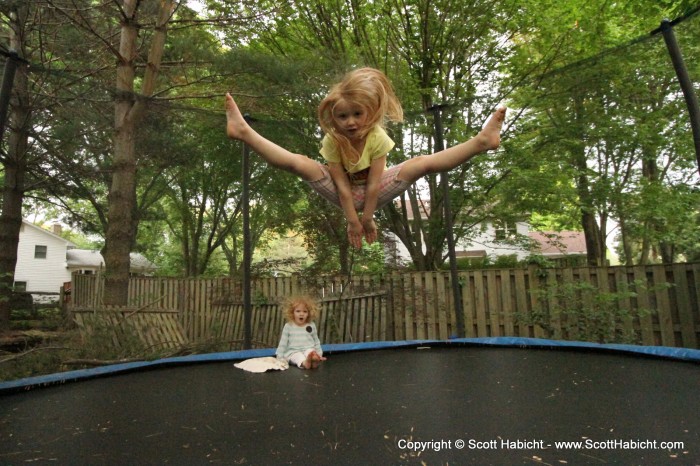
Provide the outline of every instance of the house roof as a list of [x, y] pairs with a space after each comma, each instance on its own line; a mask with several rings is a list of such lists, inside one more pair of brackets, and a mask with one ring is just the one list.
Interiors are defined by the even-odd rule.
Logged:
[[[430, 213], [430, 208], [431, 202], [428, 200], [418, 199], [418, 206], [420, 210], [420, 214], [421, 218], [426, 218]], [[408, 220], [414, 220], [413, 205], [407, 200], [406, 205], [406, 212]], [[395, 199], [394, 203], [398, 209], [401, 206], [400, 201], [396, 200]]]
[[[105, 263], [103, 257], [100, 252], [95, 250], [75, 249], [70, 249], [66, 251], [67, 264], [69, 268], [97, 268], [104, 267]], [[145, 271], [154, 271], [158, 268], [142, 255], [138, 253], [130, 253], [130, 268], [134, 271], [144, 272]]]
[[587, 251], [585, 240], [585, 236], [583, 232], [571, 231], [563, 231], [559, 232], [549, 231], [530, 231], [528, 236], [539, 245], [539, 252], [544, 256], [585, 255]]
[[[418, 205], [421, 218], [425, 219], [431, 214], [431, 201], [428, 199], [417, 199]], [[495, 206], [495, 204], [486, 204], [488, 205], [483, 205], [476, 210], [473, 210], [473, 213], [483, 215], [490, 218], [489, 210]], [[407, 198], [406, 207], [406, 213], [408, 220], [413, 220], [414, 218], [413, 206]], [[397, 209], [401, 207], [400, 201], [398, 199], [393, 202]], [[523, 213], [522, 218], [526, 217]]]
[[44, 228], [38, 225], [36, 225], [24, 219], [23, 218], [22, 223], [25, 227], [32, 228], [48, 236], [56, 239], [61, 241], [65, 243], [70, 247], [75, 247], [76, 245], [72, 242]]
[[66, 251], [67, 265], [70, 267], [93, 267], [98, 268], [104, 265], [104, 260], [100, 252], [95, 250], [74, 249], [70, 249]]

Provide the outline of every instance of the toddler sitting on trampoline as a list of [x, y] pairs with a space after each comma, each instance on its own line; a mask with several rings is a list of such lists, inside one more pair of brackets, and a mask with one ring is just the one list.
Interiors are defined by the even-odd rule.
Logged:
[[230, 94], [226, 93], [227, 134], [230, 138], [242, 140], [271, 165], [295, 174], [321, 195], [344, 211], [347, 221], [348, 240], [353, 247], [361, 248], [363, 236], [369, 244], [377, 240], [377, 228], [373, 218], [376, 210], [384, 206], [424, 175], [451, 170], [478, 154], [498, 148], [500, 141], [500, 132], [506, 113], [505, 107], [498, 108], [478, 135], [467, 141], [436, 153], [412, 158], [386, 170], [386, 155], [395, 145], [383, 129], [386, 120], [400, 122], [403, 118], [402, 107], [387, 77], [381, 71], [370, 68], [362, 68], [349, 72], [322, 101], [318, 110], [320, 125], [325, 134], [320, 152], [326, 161], [325, 165], [303, 155], [292, 153], [261, 136], [248, 125]]
[[284, 313], [287, 320], [283, 328], [279, 344], [275, 354], [278, 359], [283, 359], [303, 369], [316, 369], [321, 362], [325, 360], [314, 320], [317, 316], [318, 308], [316, 301], [307, 296], [298, 296], [287, 299], [284, 306]]

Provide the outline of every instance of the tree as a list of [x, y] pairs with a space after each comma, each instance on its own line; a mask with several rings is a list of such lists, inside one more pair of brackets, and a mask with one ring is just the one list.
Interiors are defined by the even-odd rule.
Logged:
[[[574, 206], [586, 237], [590, 264], [599, 265], [605, 263], [605, 242], [609, 223], [614, 220], [618, 224], [626, 260], [631, 264], [636, 251], [640, 251], [639, 260], [644, 261], [651, 250], [666, 251], [665, 260], [673, 260], [672, 249], [659, 242], [672, 238], [670, 212], [679, 212], [671, 206], [686, 203], [687, 190], [673, 188], [693, 181], [689, 176], [687, 142], [678, 115], [682, 113], [674, 77], [660, 39], [648, 35], [665, 13], [656, 1], [635, 5], [634, 21], [620, 27], [619, 20], [632, 5], [606, 2], [588, 2], [561, 4], [546, 10], [536, 1], [525, 4], [542, 15], [526, 15], [533, 22], [513, 62], [513, 68], [532, 71], [531, 87], [523, 86], [514, 94], [517, 106], [527, 109], [520, 124], [532, 132], [524, 136], [543, 139], [538, 152], [544, 167], [564, 173], [571, 182], [560, 184], [561, 205]], [[647, 213], [637, 209], [641, 193], [647, 190], [658, 194], [656, 199], [646, 196]]]
[[[134, 215], [136, 204], [136, 180], [137, 148], [135, 142], [136, 127], [144, 118], [147, 108], [147, 101], [155, 92], [161, 61], [165, 47], [166, 29], [177, 4], [172, 0], [161, 0], [154, 22], [149, 25], [139, 21], [139, 13], [147, 13], [146, 6], [137, 0], [123, 0], [119, 10], [120, 32], [120, 42], [118, 48], [112, 43], [109, 48], [117, 58], [114, 148], [111, 183], [108, 198], [109, 208], [105, 247], [103, 251], [106, 267], [104, 302], [108, 305], [123, 305], [127, 304], [130, 258], [130, 253], [135, 242], [138, 220]], [[147, 56], [142, 48], [144, 31], [152, 31]], [[137, 69], [143, 64], [144, 71], [141, 77], [140, 92], [136, 93], [137, 81]]]
[[[0, 155], [4, 170], [4, 187], [2, 197], [2, 212], [0, 216], [0, 275], [0, 331], [9, 329], [10, 305], [9, 297], [14, 283], [14, 274], [17, 258], [17, 248], [22, 218], [21, 210], [23, 197], [27, 188], [25, 182], [28, 160], [28, 137], [31, 121], [31, 109], [30, 105], [28, 67], [19, 65], [14, 79], [13, 94], [9, 120], [9, 139], [6, 152]], [[23, 59], [27, 56], [27, 37], [32, 26], [28, 23], [29, 8], [27, 4], [13, 3], [2, 8], [2, 13], [8, 20], [10, 49]]]
[[[410, 144], [404, 140], [408, 156], [434, 151], [435, 105], [441, 106], [445, 125], [444, 137], [447, 146], [460, 142], [475, 134], [498, 100], [498, 87], [491, 77], [499, 72], [500, 62], [508, 53], [508, 31], [504, 22], [504, 3], [490, 1], [456, 2], [415, 0], [406, 2], [388, 1], [384, 7], [386, 12], [389, 49], [401, 59], [399, 69], [406, 70], [411, 79], [403, 90], [403, 95], [415, 96], [417, 100], [404, 99], [405, 103], [416, 105], [420, 110], [414, 112], [416, 119], [409, 123]], [[385, 209], [388, 229], [398, 236], [410, 252], [415, 266], [420, 270], [437, 269], [445, 260], [445, 238], [444, 197], [445, 185], [449, 182], [455, 238], [463, 237], [487, 214], [488, 206], [496, 204], [495, 199], [483, 202], [484, 195], [493, 194], [493, 184], [504, 178], [498, 163], [480, 162], [478, 158], [447, 174], [427, 176], [424, 190], [414, 187]], [[406, 214], [409, 205], [414, 214], [412, 221]], [[487, 81], [495, 85], [485, 90]], [[476, 218], [468, 212], [478, 212]]]
[[[407, 2], [339, 2], [323, 0], [296, 0], [286, 4], [275, 18], [261, 18], [260, 34], [251, 41], [251, 46], [287, 59], [300, 59], [306, 63], [311, 56], [327, 70], [317, 72], [326, 84], [335, 80], [335, 75], [357, 65], [368, 65], [383, 69], [393, 81], [409, 115], [419, 115], [410, 123], [422, 146], [400, 147], [390, 162], [398, 163], [406, 157], [433, 150], [426, 119], [422, 114], [436, 102], [443, 103], [448, 99], [458, 104], [447, 134], [449, 144], [474, 133], [474, 127], [481, 124], [494, 105], [476, 101], [477, 83], [496, 70], [504, 43], [503, 29], [498, 15], [500, 3], [492, 1], [458, 2], [416, 0]], [[412, 235], [401, 234], [410, 229], [394, 206], [389, 207], [384, 226], [396, 233], [413, 253], [414, 262], [419, 269], [433, 268], [442, 263], [445, 235], [440, 210], [442, 203], [442, 186], [447, 180], [433, 175], [428, 181], [428, 195], [432, 211], [428, 222], [416, 218]], [[313, 115], [324, 88], [318, 85], [309, 114]], [[408, 200], [417, 206], [420, 201], [416, 189], [407, 192]], [[400, 144], [405, 128], [395, 128], [392, 135]], [[456, 129], [467, 118], [469, 131]], [[459, 173], [459, 181], [463, 182], [466, 171]], [[421, 237], [425, 239], [427, 251], [423, 251]], [[459, 215], [462, 206], [458, 205], [454, 216]], [[309, 69], [318, 70], [318, 64]]]

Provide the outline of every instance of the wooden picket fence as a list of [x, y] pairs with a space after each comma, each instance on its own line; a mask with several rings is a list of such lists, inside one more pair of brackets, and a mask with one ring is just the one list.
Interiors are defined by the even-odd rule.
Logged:
[[[700, 337], [700, 264], [671, 264], [665, 265], [603, 267], [496, 269], [461, 271], [459, 276], [466, 337], [516, 336], [699, 348]], [[319, 297], [322, 309], [317, 324], [323, 343], [450, 338], [458, 332], [449, 272], [407, 272], [346, 277], [316, 277], [312, 280], [299, 276], [253, 279], [252, 334], [256, 346], [275, 347], [284, 321], [278, 301], [293, 294], [308, 293]], [[166, 342], [218, 339], [235, 344], [243, 340], [243, 314], [241, 283], [228, 278], [204, 279], [135, 278], [130, 281], [128, 310], [120, 314], [123, 320], [141, 314], [153, 340], [153, 327], [166, 328], [160, 338]], [[70, 310], [81, 316], [110, 312], [117, 316], [118, 310], [105, 310], [101, 303], [103, 277], [91, 275], [73, 275]]]
[[98, 310], [74, 309], [74, 320], [82, 332], [87, 335], [93, 335], [100, 331], [114, 347], [121, 347], [129, 344], [130, 340], [136, 338], [146, 347], [152, 349], [177, 349], [188, 343], [179, 319], [179, 311], [164, 309], [139, 309], [102, 307]]

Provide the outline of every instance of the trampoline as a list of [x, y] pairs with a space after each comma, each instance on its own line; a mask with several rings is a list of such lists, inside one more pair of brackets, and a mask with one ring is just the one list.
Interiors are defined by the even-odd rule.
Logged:
[[121, 365], [0, 383], [0, 464], [170, 464], [181, 465], [216, 464], [388, 465], [392, 464], [555, 465], [607, 464], [700, 465], [700, 350], [614, 346], [525, 339], [494, 338], [323, 346], [329, 358], [317, 371], [289, 370], [256, 374], [233, 367], [234, 361], [273, 354], [273, 350], [242, 351]]

